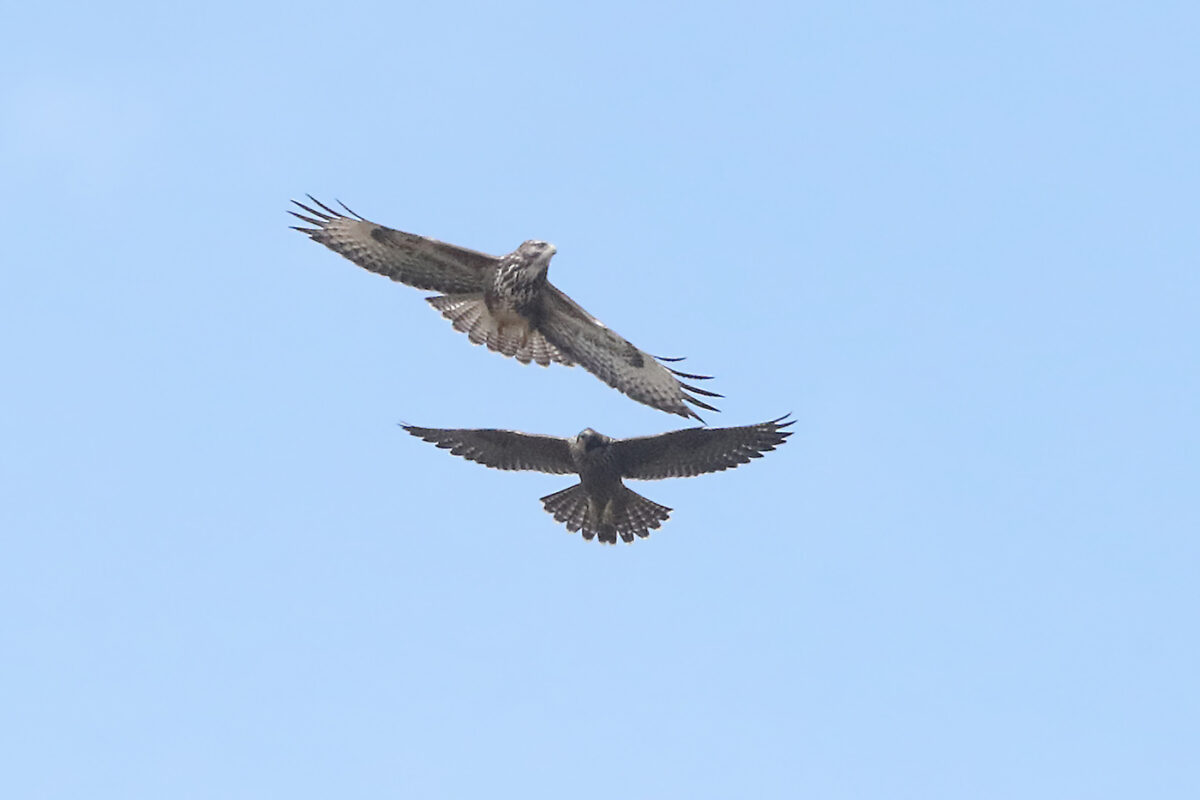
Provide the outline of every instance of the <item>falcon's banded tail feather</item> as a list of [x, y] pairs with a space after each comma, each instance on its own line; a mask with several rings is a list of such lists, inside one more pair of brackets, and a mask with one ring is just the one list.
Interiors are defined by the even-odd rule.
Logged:
[[585, 540], [597, 538], [603, 543], [615, 544], [617, 535], [626, 543], [634, 542], [634, 537], [648, 537], [650, 529], [658, 529], [673, 509], [656, 503], [621, 485], [606, 505], [592, 504], [581, 483], [567, 489], [541, 498], [545, 509], [572, 532], [581, 532]]
[[[624, 507], [614, 514], [614, 524], [623, 541], [632, 543], [634, 535], [644, 538], [649, 536], [649, 530], [659, 528], [662, 522], [667, 520], [672, 509], [656, 503], [622, 485], [622, 492], [618, 499], [613, 501], [614, 507], [619, 501]], [[611, 538], [609, 543], [616, 543]]]
[[[571, 533], [578, 532], [584, 525], [588, 512], [588, 496], [580, 482], [564, 490], [540, 498], [546, 511], [552, 515], [558, 521], [563, 523]], [[591, 538], [590, 534], [584, 533], [585, 538]]]
[[491, 314], [481, 292], [430, 297], [426, 300], [447, 319], [451, 321], [455, 330], [466, 333], [473, 344], [485, 344], [489, 349], [515, 358], [524, 365], [533, 361], [542, 366], [549, 366], [552, 361], [572, 367], [574, 362], [549, 343], [540, 332], [523, 322], [503, 322]]

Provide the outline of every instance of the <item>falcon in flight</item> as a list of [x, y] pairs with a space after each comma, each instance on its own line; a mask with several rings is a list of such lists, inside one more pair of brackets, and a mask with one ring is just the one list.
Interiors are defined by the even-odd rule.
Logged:
[[659, 505], [627, 488], [622, 479], [650, 480], [692, 476], [733, 468], [776, 448], [793, 432], [784, 429], [793, 424], [786, 416], [760, 424], [726, 428], [690, 428], [652, 436], [614, 439], [587, 428], [571, 439], [494, 429], [435, 429], [402, 425], [409, 433], [461, 457], [498, 469], [539, 471], [552, 474], [579, 474], [579, 484], [541, 498], [544, 508], [572, 532], [582, 531], [583, 538], [614, 544], [618, 534], [626, 544], [660, 527], [672, 509]]
[[345, 215], [308, 196], [316, 208], [294, 201], [302, 212], [288, 212], [314, 227], [292, 227], [364, 268], [417, 288], [444, 293], [426, 299], [460, 331], [465, 332], [471, 341], [525, 363], [579, 365], [634, 400], [670, 413], [701, 419], [686, 403], [715, 412], [716, 408], [693, 395], [717, 398], [721, 395], [682, 382], [680, 378], [703, 381], [710, 377], [679, 372], [661, 363], [681, 360], [650, 356], [602, 324], [547, 280], [548, 266], [557, 249], [547, 242], [528, 240], [506, 256], [498, 257], [374, 224], [344, 207]]

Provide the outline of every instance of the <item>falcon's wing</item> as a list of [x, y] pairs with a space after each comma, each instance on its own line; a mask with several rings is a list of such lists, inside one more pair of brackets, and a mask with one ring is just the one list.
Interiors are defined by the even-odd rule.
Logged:
[[411, 434], [450, 452], [489, 467], [506, 470], [530, 470], [556, 474], [573, 473], [577, 471], [571, 458], [567, 440], [556, 437], [493, 429], [434, 429], [403, 425], [402, 427]]
[[776, 448], [793, 432], [783, 429], [794, 424], [785, 417], [751, 426], [709, 429], [703, 428], [684, 429], [659, 435], [618, 440], [610, 446], [624, 477], [645, 480], [691, 476], [733, 468]]
[[710, 377], [674, 371], [658, 362], [679, 359], [657, 359], [641, 350], [605, 326], [554, 286], [548, 284], [543, 294], [544, 303], [539, 328], [547, 340], [568, 357], [608, 384], [637, 401], [669, 413], [701, 419], [685, 402], [713, 411], [719, 410], [686, 392], [714, 398], [722, 395], [680, 382], [679, 377], [704, 381]]
[[335, 211], [309, 196], [316, 209], [292, 200], [305, 214], [289, 211], [292, 215], [316, 227], [292, 227], [362, 267], [402, 283], [418, 288], [451, 294], [479, 291], [484, 271], [500, 260], [493, 256], [375, 224], [346, 209], [348, 216]]

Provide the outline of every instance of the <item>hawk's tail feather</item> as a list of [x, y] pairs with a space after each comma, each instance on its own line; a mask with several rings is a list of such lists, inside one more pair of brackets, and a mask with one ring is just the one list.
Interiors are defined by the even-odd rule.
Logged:
[[515, 358], [523, 364], [534, 362], [547, 367], [552, 361], [571, 366], [574, 362], [546, 340], [540, 332], [520, 323], [502, 323], [491, 314], [481, 293], [473, 293], [430, 297], [426, 300], [451, 322], [456, 330], [466, 333], [472, 343], [485, 345], [492, 350]]
[[615, 544], [618, 535], [627, 543], [634, 541], [635, 536], [645, 538], [651, 529], [658, 529], [673, 509], [654, 502], [621, 485], [606, 506], [592, 505], [588, 494], [581, 483], [541, 498], [546, 511], [551, 514], [571, 532], [581, 532], [586, 541], [598, 537], [601, 543]]

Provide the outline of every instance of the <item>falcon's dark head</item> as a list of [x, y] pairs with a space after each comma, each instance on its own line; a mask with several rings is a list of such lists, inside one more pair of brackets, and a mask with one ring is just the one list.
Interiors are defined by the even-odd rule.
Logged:
[[591, 452], [606, 445], [611, 441], [609, 437], [599, 433], [590, 428], [586, 428], [576, 436], [576, 441], [585, 453]]

